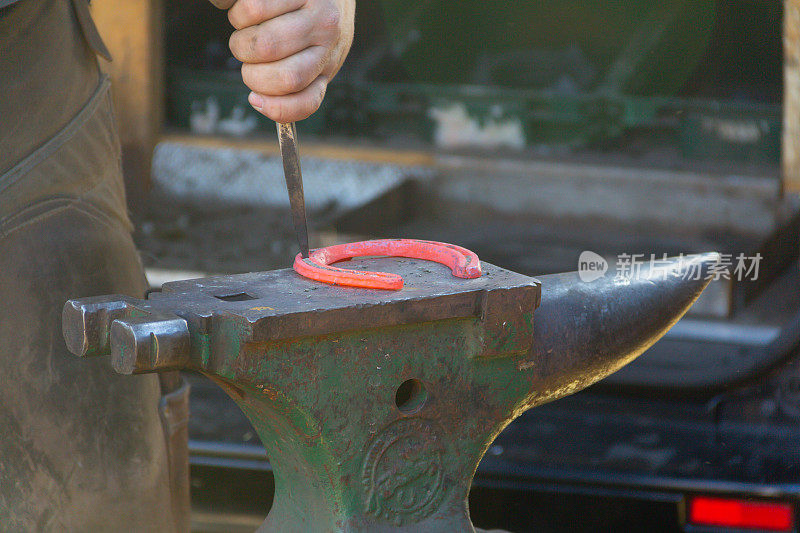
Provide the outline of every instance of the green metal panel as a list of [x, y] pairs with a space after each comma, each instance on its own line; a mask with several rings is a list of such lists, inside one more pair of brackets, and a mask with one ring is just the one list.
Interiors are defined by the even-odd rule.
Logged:
[[[494, 63], [498, 65], [496, 84], [532, 88], [555, 87], [564, 76], [570, 77], [577, 89], [584, 91], [601, 87], [609, 72], [616, 71], [615, 90], [632, 94], [671, 95], [681, 86], [704, 54], [715, 25], [715, 3], [710, 1], [666, 0], [655, 2], [648, 0], [607, 1], [585, 0], [536, 0], [506, 1], [464, 0], [454, 3], [441, 0], [422, 0], [418, 2], [381, 1], [387, 28], [396, 49], [402, 50], [401, 60], [415, 82], [456, 84], [475, 83], [475, 75], [481, 64]], [[503, 56], [520, 57], [528, 53], [528, 69], [507, 62], [503, 68]]]
[[[430, 115], [431, 109], [456, 104], [463, 105], [469, 116], [480, 123], [490, 119], [518, 118], [522, 125], [527, 146], [553, 142], [578, 147], [615, 138], [631, 128], [655, 128], [672, 130], [678, 147], [689, 157], [707, 157], [777, 161], [780, 148], [781, 109], [779, 105], [665, 97], [638, 97], [609, 93], [583, 93], [564, 95], [533, 89], [516, 89], [482, 86], [363, 82], [351, 83], [339, 81], [332, 86], [320, 110], [299, 125], [303, 133], [347, 135], [354, 134], [376, 138], [383, 136], [410, 136], [431, 144], [436, 124]], [[168, 111], [170, 119], [179, 126], [189, 126], [192, 109], [203, 105], [210, 98], [217, 102], [221, 115], [227, 116], [236, 105], [250, 110], [246, 100], [248, 92], [234, 73], [175, 69], [170, 76], [171, 98]], [[247, 111], [258, 118], [258, 129], [270, 133], [275, 129], [272, 122], [253, 111]]]

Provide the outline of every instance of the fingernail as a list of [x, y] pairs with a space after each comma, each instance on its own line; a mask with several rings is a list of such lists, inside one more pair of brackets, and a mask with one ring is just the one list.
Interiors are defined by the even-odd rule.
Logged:
[[255, 93], [251, 92], [248, 97], [249, 103], [256, 109], [260, 111], [263, 105], [263, 102], [261, 97]]

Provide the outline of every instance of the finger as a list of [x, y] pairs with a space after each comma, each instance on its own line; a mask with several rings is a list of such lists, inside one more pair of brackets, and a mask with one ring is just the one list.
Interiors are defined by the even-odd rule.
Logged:
[[211, 3], [218, 8], [223, 9], [228, 9], [237, 1], [235, 0], [210, 0]]
[[314, 44], [324, 44], [316, 41], [317, 30], [311, 19], [298, 12], [292, 12], [278, 17], [257, 25], [233, 32], [229, 41], [229, 46], [234, 57], [245, 63], [254, 63], [271, 62], [286, 58], [303, 50]]
[[327, 78], [320, 76], [301, 92], [282, 96], [269, 96], [251, 93], [248, 99], [251, 105], [258, 111], [274, 121], [284, 123], [299, 121], [309, 117], [313, 113], [318, 110], [323, 100], [327, 86]]
[[228, 19], [235, 29], [241, 29], [261, 23], [279, 16], [296, 10], [305, 5], [307, 0], [238, 0], [228, 12]]
[[324, 47], [318, 46], [313, 46], [289, 57], [275, 62], [267, 63], [250, 64], [246, 63], [242, 65], [242, 77], [245, 84], [253, 91], [261, 95], [278, 96], [293, 94], [303, 90], [309, 85], [322, 73], [327, 61], [327, 53]]

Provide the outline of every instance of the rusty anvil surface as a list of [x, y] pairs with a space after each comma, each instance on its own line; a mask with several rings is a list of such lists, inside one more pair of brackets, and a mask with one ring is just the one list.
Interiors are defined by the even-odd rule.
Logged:
[[[352, 261], [349, 268], [396, 272], [405, 277], [405, 288], [393, 292], [331, 286], [302, 278], [292, 269], [173, 282], [144, 301], [116, 295], [72, 300], [64, 307], [63, 328], [69, 350], [81, 356], [111, 355], [112, 366], [124, 375], [183, 368], [200, 372], [220, 385], [243, 410], [262, 439], [275, 474], [275, 498], [262, 531], [473, 531], [466, 502], [473, 473], [487, 448], [504, 427], [528, 408], [582, 389], [634, 359], [669, 329], [703, 291], [706, 273], [716, 253], [678, 259], [630, 279], [604, 277], [590, 283], [581, 282], [575, 273], [532, 278], [483, 263], [484, 274], [478, 279], [455, 279], [443, 265], [411, 259], [383, 258]], [[692, 268], [704, 277], [689, 279], [684, 273]]]

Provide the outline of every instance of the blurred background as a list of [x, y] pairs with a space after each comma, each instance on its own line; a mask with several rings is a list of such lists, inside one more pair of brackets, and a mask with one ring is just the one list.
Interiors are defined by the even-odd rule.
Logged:
[[[476, 526], [523, 531], [731, 531], [745, 529], [795, 531], [800, 493], [800, 281], [798, 263], [800, 215], [800, 1], [576, 0], [458, 1], [359, 0], [353, 50], [317, 114], [298, 124], [312, 247], [376, 237], [422, 238], [455, 243], [472, 249], [485, 261], [529, 275], [576, 270], [581, 251], [594, 251], [614, 266], [621, 254], [676, 255], [713, 250], [759, 260], [758, 271], [715, 279], [686, 318], [637, 361], [587, 391], [526, 413], [498, 437], [477, 472], [469, 506]], [[228, 52], [228, 18], [205, 0], [95, 0], [92, 10], [116, 60], [111, 64], [130, 204], [137, 228], [136, 237], [153, 287], [172, 279], [290, 267], [296, 249], [274, 124], [250, 108], [237, 61]], [[251, 531], [262, 522], [272, 499], [270, 467], [253, 429], [220, 389], [192, 375], [191, 427], [193, 526], [196, 531]], [[694, 502], [725, 498], [730, 509], [711, 522], [693, 514]], [[762, 504], [766, 516], [785, 519], [749, 525], [735, 520], [736, 508]]]

